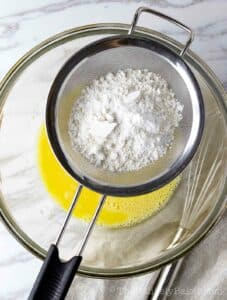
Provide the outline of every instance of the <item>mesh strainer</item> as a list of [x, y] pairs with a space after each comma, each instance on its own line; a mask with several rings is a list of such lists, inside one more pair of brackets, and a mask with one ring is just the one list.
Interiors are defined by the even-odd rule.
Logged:
[[[106, 195], [129, 196], [147, 193], [164, 185], [178, 175], [186, 166], [194, 155], [201, 138], [204, 122], [204, 110], [202, 97], [199, 86], [192, 72], [183, 59], [184, 55], [191, 43], [193, 38], [192, 31], [185, 25], [159, 12], [143, 7], [136, 11], [131, 27], [127, 35], [116, 36], [103, 39], [88, 45], [73, 55], [61, 69], [53, 83], [48, 98], [46, 112], [46, 125], [51, 145], [58, 159], [65, 169], [81, 184], [73, 201], [64, 225], [55, 245], [52, 245], [33, 289], [29, 299], [63, 299], [66, 294], [74, 275], [80, 264], [82, 252], [100, 210], [105, 200]], [[172, 147], [163, 158], [152, 164], [139, 170], [131, 172], [110, 172], [92, 165], [77, 152], [72, 149], [68, 132], [68, 121], [72, 106], [81, 89], [95, 79], [109, 72], [114, 72], [126, 68], [139, 69], [147, 69], [165, 78], [177, 97], [184, 105], [183, 119], [176, 131], [174, 142]], [[77, 256], [73, 257], [70, 261], [62, 263], [59, 258], [57, 248], [80, 193], [83, 185], [102, 194], [100, 203], [85, 235]], [[139, 15], [143, 12], [152, 13], [174, 23], [189, 33], [189, 38], [185, 46], [179, 55], [160, 43], [137, 35], [134, 31]]]
[[[71, 175], [82, 184], [98, 192], [112, 195], [125, 196], [142, 194], [153, 190], [165, 184], [179, 174], [191, 159], [200, 141], [203, 125], [203, 108], [201, 92], [195, 77], [182, 58], [192, 40], [192, 32], [184, 25], [174, 20], [175, 23], [190, 33], [190, 37], [185, 47], [179, 55], [157, 42], [133, 34], [138, 17], [142, 11], [151, 12], [162, 16], [163, 15], [146, 8], [140, 8], [137, 12], [128, 35], [109, 37], [90, 44], [71, 57], [59, 72], [53, 84], [48, 98], [47, 109], [47, 130], [52, 147], [58, 159]], [[184, 104], [183, 120], [177, 130], [172, 148], [163, 158], [148, 166], [137, 171], [116, 173], [107, 171], [92, 165], [77, 152], [72, 149], [68, 132], [68, 122], [73, 103], [78, 95], [78, 91], [93, 80], [109, 72], [114, 72], [126, 68], [141, 69], [146, 69], [159, 74], [166, 79], [178, 99]]]

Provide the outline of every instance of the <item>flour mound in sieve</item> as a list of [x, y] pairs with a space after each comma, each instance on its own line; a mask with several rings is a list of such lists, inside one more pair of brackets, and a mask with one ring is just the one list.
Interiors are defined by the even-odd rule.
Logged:
[[78, 151], [92, 164], [107, 170], [120, 172], [137, 170], [159, 159], [166, 154], [174, 139], [174, 132], [179, 123], [182, 118], [183, 105], [177, 100], [173, 91], [168, 87], [168, 83], [159, 75], [145, 69], [143, 70], [126, 69], [113, 73], [109, 73], [102, 77], [91, 82], [91, 84], [83, 89], [80, 96], [75, 102], [72, 109], [69, 121], [68, 129], [71, 141], [72, 148]]

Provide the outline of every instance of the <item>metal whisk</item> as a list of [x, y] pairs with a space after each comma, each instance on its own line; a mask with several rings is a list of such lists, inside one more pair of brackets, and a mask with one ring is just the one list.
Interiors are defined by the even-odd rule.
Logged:
[[[213, 156], [207, 176], [202, 179], [202, 173], [205, 166], [205, 162], [208, 157], [208, 153], [211, 145], [214, 141], [215, 132], [215, 128], [206, 128], [203, 140], [199, 149], [196, 159], [191, 162], [189, 166], [189, 170], [187, 180], [187, 190], [185, 202], [182, 215], [179, 226], [173, 239], [168, 247], [169, 248], [176, 246], [179, 241], [187, 234], [198, 219], [198, 218], [206, 209], [210, 204], [218, 188], [218, 184], [215, 184], [215, 178], [217, 174], [221, 169], [223, 165], [223, 152], [224, 140], [221, 140], [220, 144], [216, 146], [217, 151]], [[164, 300], [166, 298], [183, 262], [184, 258], [182, 258], [177, 261], [161, 269], [155, 281], [147, 299], [150, 300]], [[211, 191], [206, 188], [213, 185], [213, 189]], [[211, 126], [215, 123], [210, 122]], [[214, 116], [215, 119], [218, 116]], [[222, 182], [218, 183], [222, 185]]]

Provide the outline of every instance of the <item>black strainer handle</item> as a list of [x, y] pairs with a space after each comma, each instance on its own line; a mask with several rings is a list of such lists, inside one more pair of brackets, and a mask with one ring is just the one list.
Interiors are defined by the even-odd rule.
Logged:
[[80, 185], [77, 190], [68, 212], [65, 220], [57, 239], [56, 244], [52, 244], [49, 249], [47, 255], [39, 273], [29, 296], [28, 300], [63, 300], [65, 297], [71, 284], [74, 277], [78, 269], [82, 259], [81, 252], [76, 256], [72, 257], [69, 261], [65, 262], [61, 262], [59, 255], [58, 246], [60, 243], [66, 228], [76, 204], [80, 196], [82, 189], [83, 185]]
[[182, 29], [188, 32], [189, 33], [189, 37], [183, 49], [181, 50], [180, 55], [181, 56], [183, 56], [188, 49], [192, 42], [194, 38], [194, 34], [191, 28], [190, 28], [184, 24], [177, 20], [173, 18], [158, 11], [151, 9], [147, 7], [141, 7], [136, 10], [136, 11], [130, 28], [128, 34], [132, 34], [133, 33], [138, 20], [141, 13], [144, 12], [150, 13], [165, 19], [166, 20], [172, 23], [173, 23]]
[[107, 195], [102, 195], [98, 206], [84, 236], [80, 246], [78, 252], [77, 256], [72, 257], [69, 261], [63, 262], [60, 260], [59, 255], [58, 246], [61, 240], [67, 225], [69, 221], [75, 206], [82, 190], [82, 184], [78, 188], [71, 205], [60, 233], [57, 239], [56, 244], [52, 244], [49, 249], [45, 260], [43, 264], [36, 280], [34, 284], [28, 300], [63, 300], [67, 293], [75, 275], [80, 265], [82, 258], [82, 253], [94, 226], [94, 225], [104, 203]]
[[47, 254], [47, 256], [42, 266], [38, 276], [34, 284], [28, 300], [63, 300], [65, 297], [76, 273], [80, 265], [83, 256], [76, 256], [72, 258], [66, 262], [62, 262], [59, 257], [58, 249], [56, 245], [51, 245]]

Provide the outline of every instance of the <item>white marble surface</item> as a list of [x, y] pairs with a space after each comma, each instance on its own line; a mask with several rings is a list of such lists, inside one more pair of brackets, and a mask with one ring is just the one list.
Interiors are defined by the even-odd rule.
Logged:
[[[29, 49], [46, 38], [65, 29], [85, 24], [101, 22], [120, 22], [129, 23], [136, 7], [143, 4], [149, 5], [179, 19], [189, 25], [195, 30], [196, 36], [192, 49], [207, 62], [227, 88], [227, 70], [226, 66], [227, 56], [227, 1], [204, 0], [176, 0], [144, 1], [113, 1], [39, 0], [35, 1], [25, 0], [18, 1], [14, 0], [0, 0], [0, 79], [11, 66]], [[184, 267], [180, 277], [175, 286], [178, 291], [171, 299], [227, 299], [227, 291], [223, 289], [227, 282], [227, 271], [226, 267], [227, 255], [226, 251], [227, 241], [226, 227], [227, 223], [227, 214], [210, 236], [197, 247], [190, 256]], [[0, 225], [0, 300], [20, 300], [26, 298], [39, 269], [41, 262], [25, 250], [6, 230], [3, 225]], [[154, 24], [156, 30], [162, 30], [174, 35], [179, 39], [183, 39], [183, 35], [174, 28], [160, 22]], [[130, 287], [131, 281], [122, 280], [119, 284], [118, 296], [120, 289], [127, 291], [129, 299], [138, 299], [138, 294], [133, 293]], [[92, 291], [87, 299], [110, 299], [108, 295], [108, 288], [105, 293]], [[141, 289], [149, 279], [149, 275], [137, 279]], [[83, 279], [83, 284], [81, 288], [92, 287], [92, 279]], [[150, 20], [145, 16], [141, 24], [151, 26]], [[186, 288], [193, 290], [187, 293]], [[111, 284], [108, 285], [111, 290]]]

